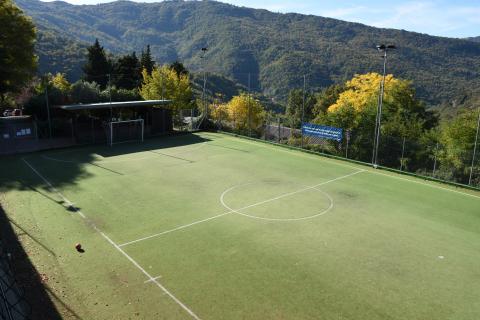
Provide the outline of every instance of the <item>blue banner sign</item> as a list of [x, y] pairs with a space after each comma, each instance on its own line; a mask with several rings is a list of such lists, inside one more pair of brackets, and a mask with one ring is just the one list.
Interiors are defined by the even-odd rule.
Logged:
[[343, 137], [343, 129], [339, 128], [319, 125], [312, 124], [308, 123], [304, 123], [302, 126], [302, 131], [303, 135], [308, 136], [318, 137], [319, 138], [341, 141]]

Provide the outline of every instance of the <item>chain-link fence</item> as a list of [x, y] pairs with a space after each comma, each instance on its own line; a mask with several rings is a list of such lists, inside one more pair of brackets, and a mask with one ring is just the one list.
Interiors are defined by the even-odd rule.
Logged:
[[[380, 137], [378, 156], [378, 165], [389, 168], [418, 175], [480, 188], [480, 162], [477, 155], [474, 159], [474, 143], [469, 147], [454, 149], [455, 159], [451, 156], [452, 150], [447, 150], [446, 146], [438, 142], [423, 142], [402, 137], [384, 135]], [[303, 136], [300, 129], [287, 127], [278, 117], [275, 121], [267, 120], [263, 128], [252, 136], [272, 142], [284, 144], [348, 159], [355, 160], [371, 164], [373, 152], [373, 133], [371, 139], [355, 137], [355, 132], [346, 132], [343, 139], [339, 142], [311, 136]], [[226, 131], [236, 131], [230, 128]], [[235, 132], [239, 134], [246, 134], [243, 132]]]
[[178, 110], [174, 116], [173, 120], [174, 126], [174, 130], [178, 131], [187, 132], [198, 131], [202, 123], [205, 118], [205, 114], [201, 112], [195, 108], [189, 109], [182, 109]]
[[25, 293], [20, 285], [16, 281], [10, 261], [11, 257], [9, 253], [4, 250], [3, 244], [0, 240], [0, 320], [24, 320], [29, 319], [29, 315], [31, 314], [31, 309], [25, 298]]
[[[452, 149], [452, 145], [448, 147], [433, 139], [426, 139], [388, 135], [382, 132], [378, 148], [377, 164], [382, 167], [449, 182], [480, 188], [480, 158], [478, 150], [475, 150], [475, 141], [457, 146]], [[362, 133], [349, 130], [343, 130], [343, 138], [339, 141], [330, 140], [302, 134], [300, 127], [293, 126], [287, 117], [281, 114], [268, 113], [264, 118], [263, 126], [251, 126], [248, 113], [242, 118], [229, 115], [222, 119], [217, 118], [209, 121], [214, 124], [216, 129], [267, 141], [292, 146], [361, 162], [372, 165], [374, 149], [374, 135], [373, 128], [371, 134], [365, 134], [365, 129]]]

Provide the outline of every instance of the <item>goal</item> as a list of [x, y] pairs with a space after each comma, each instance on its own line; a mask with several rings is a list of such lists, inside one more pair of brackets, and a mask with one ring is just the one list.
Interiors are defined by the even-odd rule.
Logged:
[[112, 121], [108, 123], [108, 131], [107, 138], [109, 145], [111, 145], [135, 141], [144, 141], [144, 119], [136, 119], [136, 120]]

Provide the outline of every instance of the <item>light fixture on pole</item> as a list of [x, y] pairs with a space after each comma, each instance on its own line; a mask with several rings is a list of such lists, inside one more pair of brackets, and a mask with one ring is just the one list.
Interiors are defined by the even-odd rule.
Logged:
[[390, 45], [381, 44], [376, 46], [377, 50], [383, 53], [384, 62], [383, 67], [383, 74], [381, 82], [377, 111], [376, 118], [375, 126], [374, 145], [372, 156], [372, 165], [376, 168], [378, 164], [378, 153], [380, 138], [382, 109], [383, 105], [384, 90], [386, 74], [387, 51], [391, 50], [396, 49], [396, 46]]

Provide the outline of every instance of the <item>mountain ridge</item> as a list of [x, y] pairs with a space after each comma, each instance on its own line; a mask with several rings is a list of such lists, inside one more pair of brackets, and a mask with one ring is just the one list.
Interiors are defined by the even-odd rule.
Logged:
[[[135, 3], [127, 1], [119, 1], [105, 4], [76, 6], [63, 2], [42, 2], [34, 0], [16, 0], [18, 5], [34, 18], [35, 23], [45, 29], [55, 30], [58, 34], [76, 41], [91, 43], [96, 37], [109, 50], [115, 53], [138, 52], [147, 44], [151, 45], [153, 55], [162, 63], [179, 59], [192, 71], [206, 70], [227, 76], [244, 85], [248, 85], [249, 73], [251, 88], [278, 100], [284, 100], [289, 89], [302, 86], [303, 74], [307, 74], [310, 89], [319, 89], [348, 79], [357, 73], [380, 72], [382, 61], [375, 49], [378, 42], [394, 43], [400, 48], [389, 57], [388, 71], [397, 76], [414, 81], [419, 96], [431, 105], [452, 101], [456, 97], [480, 86], [480, 44], [469, 40], [438, 37], [401, 30], [376, 28], [357, 23], [296, 13], [280, 14], [261, 9], [252, 9], [211, 1], [169, 1], [157, 3]], [[201, 47], [209, 47], [209, 52], [202, 58]]]

